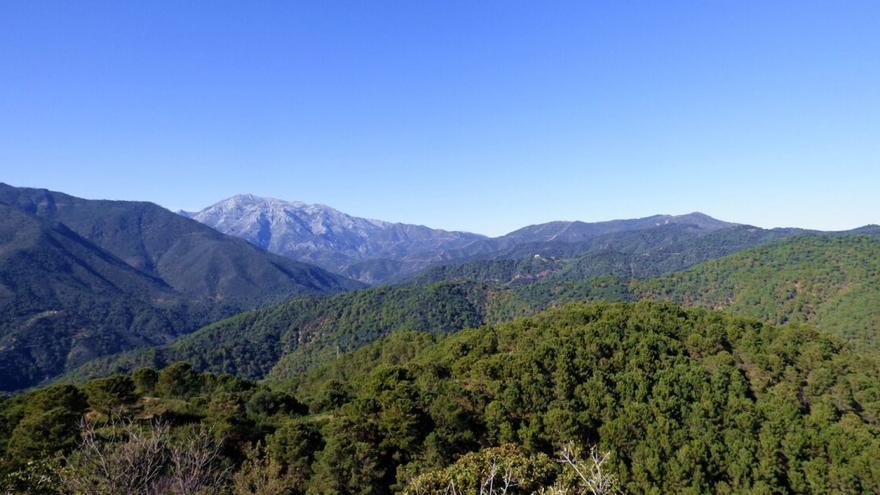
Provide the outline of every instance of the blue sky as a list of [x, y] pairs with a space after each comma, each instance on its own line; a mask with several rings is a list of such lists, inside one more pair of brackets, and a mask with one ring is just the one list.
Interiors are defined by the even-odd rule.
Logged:
[[239, 192], [327, 204], [356, 215], [494, 234], [553, 219], [597, 220], [699, 210], [723, 219], [759, 225], [843, 229], [880, 220], [880, 2], [667, 1], [547, 2], [524, 1], [274, 2], [60, 2], [20, 0], [0, 3], [0, 181], [22, 186], [46, 187], [85, 197], [150, 200], [171, 208], [197, 209]]

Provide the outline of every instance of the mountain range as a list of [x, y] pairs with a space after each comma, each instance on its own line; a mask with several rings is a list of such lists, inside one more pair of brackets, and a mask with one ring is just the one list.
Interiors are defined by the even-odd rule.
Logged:
[[234, 196], [194, 213], [180, 212], [185, 216], [192, 218], [224, 233], [240, 237], [265, 250], [295, 259], [315, 264], [329, 270], [369, 283], [380, 283], [399, 273], [410, 273], [441, 259], [446, 251], [461, 248], [485, 237], [474, 234], [433, 229], [422, 226], [373, 220], [351, 216], [326, 206], [284, 201], [247, 194]]
[[583, 244], [612, 235], [667, 226], [686, 226], [693, 235], [737, 226], [697, 212], [684, 215], [658, 215], [637, 219], [589, 223], [577, 221], [558, 221], [526, 227], [496, 238], [489, 238], [478, 234], [432, 229], [424, 226], [389, 222], [355, 217], [325, 206], [267, 198], [245, 194], [231, 197], [197, 212], [179, 212], [229, 235], [240, 237], [265, 250], [294, 259], [315, 264], [329, 270], [372, 285], [400, 281], [428, 267], [477, 258], [512, 258], [549, 251], [582, 252], [589, 248]]
[[[740, 290], [730, 286], [710, 297], [694, 295], [709, 282], [684, 278], [657, 278], [704, 266], [704, 281], [719, 273], [737, 274], [729, 265], [704, 265], [752, 248], [777, 245], [782, 240], [805, 235], [812, 238], [876, 235], [878, 228], [869, 226], [849, 232], [826, 233], [797, 229], [766, 229], [720, 221], [701, 213], [601, 222], [555, 222], [529, 226], [497, 238], [354, 217], [328, 207], [239, 195], [196, 213], [177, 214], [149, 202], [89, 200], [43, 189], [19, 188], [0, 183], [0, 390], [14, 390], [40, 384], [72, 371], [84, 377], [116, 367], [127, 370], [132, 363], [159, 364], [182, 358], [208, 369], [257, 377], [305, 369], [336, 351], [352, 349], [394, 330], [406, 328], [442, 333], [525, 315], [566, 300], [670, 298], [680, 303], [739, 308], [751, 305], [749, 296], [733, 304], [722, 296]], [[854, 296], [824, 294], [814, 305], [822, 314], [841, 315], [834, 307], [857, 309], [852, 323], [837, 316], [820, 320], [835, 334], [873, 345], [875, 319], [868, 310], [874, 289], [870, 276], [851, 270], [842, 283]], [[782, 279], [756, 315], [781, 324], [768, 305], [785, 295], [788, 285], [815, 286], [809, 277], [820, 272], [810, 268], [802, 280]], [[399, 286], [325, 298], [332, 294], [393, 283]], [[795, 267], [799, 257], [776, 255], [775, 264]], [[866, 261], [874, 255], [868, 243], [857, 248]], [[834, 243], [816, 249], [831, 253]], [[223, 318], [261, 307], [227, 321]], [[180, 337], [205, 327], [190, 338]]]
[[[0, 392], [0, 427], [0, 492], [63, 493], [57, 472], [82, 472], [87, 484], [95, 480], [79, 441], [83, 416], [98, 425], [97, 448], [111, 464], [136, 438], [113, 437], [118, 427], [148, 431], [158, 418], [174, 438], [190, 438], [195, 430], [220, 434], [219, 463], [230, 468], [235, 494], [271, 484], [275, 493], [448, 493], [452, 479], [476, 488], [472, 473], [494, 472], [497, 461], [528, 470], [516, 488], [558, 485], [569, 481], [550, 454], [572, 440], [609, 449], [607, 468], [626, 492], [637, 493], [866, 493], [879, 484], [872, 462], [880, 452], [880, 226], [841, 232], [759, 228], [720, 221], [699, 213], [594, 223], [555, 222], [527, 227], [496, 238], [351, 217], [326, 207], [239, 196], [214, 214], [178, 215], [151, 203], [89, 200], [45, 190], [0, 185]], [[236, 227], [225, 234], [193, 218]], [[162, 453], [149, 453], [147, 461], [165, 462]], [[106, 493], [150, 491], [113, 488]], [[212, 491], [227, 493], [222, 479]]]

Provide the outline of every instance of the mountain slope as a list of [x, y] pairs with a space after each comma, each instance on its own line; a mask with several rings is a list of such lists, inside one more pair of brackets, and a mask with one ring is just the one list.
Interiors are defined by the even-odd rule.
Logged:
[[297, 295], [331, 293], [360, 286], [356, 283], [320, 269], [261, 251], [242, 240], [226, 236], [200, 224], [147, 203], [89, 201], [43, 190], [21, 189], [0, 184], [0, 378], [0, 390], [13, 390], [38, 384], [94, 358], [139, 347], [162, 344], [217, 319], [254, 307]]
[[207, 319], [190, 317], [180, 296], [161, 280], [147, 276], [85, 240], [62, 225], [51, 223], [0, 203], [0, 378], [0, 390], [13, 390], [38, 383], [98, 356], [146, 345], [154, 345], [169, 341], [179, 334], [181, 323], [188, 321], [190, 326], [205, 323]]
[[[467, 326], [513, 320], [566, 302], [592, 300], [631, 301], [642, 299], [670, 299], [684, 305], [728, 309], [732, 312], [776, 323], [813, 322], [823, 331], [852, 341], [866, 350], [880, 350], [880, 323], [877, 309], [880, 305], [880, 277], [876, 277], [880, 254], [880, 239], [857, 235], [824, 236], [804, 235], [783, 239], [698, 265], [688, 271], [641, 280], [611, 275], [567, 278], [552, 275], [527, 283], [502, 285], [464, 280], [432, 284], [368, 289], [317, 300], [293, 301], [224, 320], [166, 346], [93, 362], [70, 376], [80, 378], [143, 366], [162, 366], [179, 359], [209, 371], [238, 373], [255, 379], [267, 375], [280, 380], [295, 377], [311, 366], [330, 360], [337, 350], [355, 349], [397, 328], [443, 333]], [[509, 274], [502, 260], [496, 261], [497, 273]], [[799, 287], [812, 289], [793, 297]], [[531, 259], [536, 266], [553, 262]]]
[[682, 304], [727, 309], [736, 313], [777, 323], [796, 322], [812, 322], [824, 331], [837, 335], [873, 349], [880, 349], [880, 238], [861, 235], [842, 236], [798, 236], [704, 263], [689, 270], [646, 281], [634, 283], [631, 289], [636, 297], [669, 299]]
[[413, 271], [433, 260], [437, 253], [463, 246], [483, 237], [475, 234], [438, 230], [420, 226], [372, 220], [350, 216], [328, 207], [239, 194], [195, 213], [181, 213], [222, 232], [242, 238], [268, 251], [295, 259], [313, 263], [335, 272], [358, 277], [362, 281], [373, 283], [384, 280], [386, 274], [381, 270], [349, 269], [365, 261], [383, 261], [393, 263], [383, 269], [395, 271]]
[[272, 372], [281, 378], [294, 375], [341, 352], [357, 348], [393, 331], [405, 329], [444, 333], [481, 325], [490, 319], [496, 291], [485, 285], [468, 283], [450, 283], [416, 287], [385, 287], [368, 289], [321, 298], [305, 298], [243, 313], [207, 326], [168, 345], [94, 361], [68, 376], [74, 378], [96, 376], [116, 371], [129, 371], [138, 367], [161, 367], [180, 360], [193, 364], [197, 369], [252, 378], [261, 378]]
[[[561, 303], [586, 300], [631, 301], [642, 299], [669, 299], [683, 305], [728, 309], [734, 313], [776, 323], [813, 322], [823, 331], [852, 341], [865, 350], [880, 350], [880, 319], [878, 315], [880, 296], [880, 239], [859, 235], [820, 236], [802, 235], [776, 241], [699, 265], [687, 271], [642, 280], [611, 275], [596, 277], [559, 277], [555, 274], [527, 283], [502, 285], [464, 280], [431, 284], [369, 289], [318, 300], [299, 300], [244, 314], [219, 322], [166, 346], [92, 362], [71, 376], [93, 376], [140, 366], [162, 366], [179, 359], [188, 361], [198, 368], [216, 372], [231, 372], [258, 379], [268, 374], [279, 379], [292, 378], [313, 365], [328, 361], [337, 350], [355, 349], [393, 330], [404, 329], [442, 333], [468, 326], [504, 321], [532, 314]], [[503, 259], [490, 266], [509, 276]], [[552, 261], [531, 260], [535, 267], [545, 266]]]
[[567, 278], [558, 273], [528, 284], [511, 286], [510, 309], [507, 317], [525, 314], [532, 310], [564, 302], [601, 299], [613, 301], [651, 299], [669, 300], [685, 306], [697, 306], [723, 310], [777, 324], [809, 322], [825, 332], [842, 338], [865, 350], [880, 352], [880, 237], [876, 229], [857, 229], [873, 235], [832, 233], [790, 236], [702, 263], [683, 271], [642, 279], [615, 275], [584, 278]]
[[0, 184], [0, 202], [45, 219], [61, 223], [92, 243], [112, 254], [143, 273], [161, 279], [176, 290], [190, 296], [249, 306], [267, 301], [278, 300], [290, 295], [331, 293], [358, 287], [358, 284], [315, 267], [262, 251], [235, 237], [224, 235], [199, 223], [182, 217], [152, 203], [124, 201], [88, 200], [41, 189], [20, 188]]

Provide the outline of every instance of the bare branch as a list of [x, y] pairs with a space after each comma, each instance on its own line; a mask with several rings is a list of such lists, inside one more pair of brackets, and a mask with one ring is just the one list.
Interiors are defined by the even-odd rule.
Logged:
[[200, 489], [220, 483], [226, 477], [227, 471], [219, 468], [219, 449], [213, 442], [209, 431], [203, 428], [183, 444], [171, 444], [168, 425], [157, 422], [142, 427], [130, 420], [112, 420], [101, 428], [101, 434], [93, 423], [84, 421], [81, 426], [82, 432], [80, 446], [66, 458], [66, 466], [61, 475], [62, 483], [69, 491], [86, 495], [96, 495], [126, 493], [193, 495]]

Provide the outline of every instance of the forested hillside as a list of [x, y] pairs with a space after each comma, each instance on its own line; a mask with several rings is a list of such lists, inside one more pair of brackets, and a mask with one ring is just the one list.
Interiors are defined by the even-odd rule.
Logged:
[[[867, 350], [878, 350], [880, 331], [877, 312], [880, 289], [877, 267], [880, 256], [880, 239], [858, 235], [825, 236], [801, 235], [773, 242], [694, 267], [688, 271], [642, 280], [612, 276], [566, 279], [553, 276], [514, 284], [495, 284], [466, 281], [369, 289], [318, 299], [302, 299], [239, 315], [212, 325], [168, 345], [151, 348], [89, 363], [68, 377], [79, 379], [142, 366], [161, 366], [183, 359], [201, 370], [236, 373], [253, 379], [270, 375], [277, 380], [292, 377], [342, 351], [354, 349], [398, 328], [444, 334], [468, 326], [507, 321], [565, 303], [586, 300], [633, 301], [640, 299], [669, 299], [684, 305], [728, 309], [732, 312], [774, 323], [812, 322], [822, 331], [842, 337]], [[554, 260], [533, 258], [524, 262], [533, 274], [554, 265]], [[480, 267], [494, 267], [500, 272], [512, 273], [507, 262], [500, 260]]]
[[262, 309], [246, 312], [210, 325], [167, 345], [94, 361], [78, 370], [67, 378], [79, 378], [133, 369], [139, 366], [161, 367], [176, 361], [187, 361], [200, 370], [228, 373], [243, 377], [262, 378], [271, 371], [284, 376], [301, 372], [342, 352], [357, 348], [395, 330], [420, 330], [435, 333], [446, 333], [483, 324], [493, 310], [496, 290], [483, 284], [469, 283], [449, 283], [417, 287], [393, 287], [369, 289], [320, 298], [304, 298]]
[[[142, 439], [160, 438], [140, 459], [156, 459], [161, 479], [181, 476], [174, 463], [162, 461], [166, 449], [184, 459], [194, 447], [220, 456], [200, 466], [199, 478], [215, 492], [250, 493], [253, 486], [321, 494], [445, 493], [451, 483], [478, 483], [496, 476], [499, 483], [509, 465], [517, 483], [508, 493], [530, 493], [553, 484], [571, 487], [573, 473], [552, 460], [559, 446], [570, 441], [609, 454], [602, 468], [625, 493], [868, 493], [880, 486], [880, 369], [876, 360], [866, 359], [843, 342], [803, 325], [772, 326], [703, 309], [683, 309], [670, 303], [644, 302], [632, 304], [577, 304], [508, 323], [438, 337], [414, 332], [398, 332], [271, 389], [235, 378], [197, 374], [180, 363], [158, 373], [142, 369], [132, 375], [92, 381], [82, 386], [63, 385], [18, 396], [0, 403], [0, 452], [5, 485], [27, 490], [39, 482], [43, 494], [88, 480], [111, 489], [132, 476], [88, 478], [105, 471], [93, 453], [114, 452], [123, 458]], [[127, 437], [110, 433], [128, 426], [106, 422], [109, 412], [155, 431]], [[86, 446], [79, 448], [78, 418], [86, 413], [99, 436], [84, 431]], [[172, 428], [166, 435], [149, 426], [158, 417]], [[263, 441], [266, 448], [248, 449], [254, 441]], [[221, 466], [231, 466], [234, 474], [224, 475]]]
[[361, 287], [358, 283], [316, 267], [265, 252], [240, 239], [222, 234], [195, 221], [183, 217], [152, 203], [128, 201], [89, 200], [43, 189], [19, 188], [0, 183], [0, 202], [46, 220], [62, 224], [96, 246], [145, 274], [162, 280], [177, 291], [191, 297], [216, 300], [247, 307], [268, 302], [277, 302], [286, 297], [301, 294], [325, 294]]
[[880, 238], [855, 235], [851, 236], [799, 236], [704, 263], [690, 270], [632, 284], [633, 297], [669, 299], [682, 304], [725, 309], [735, 313], [777, 323], [796, 322], [811, 322], [824, 331], [852, 341], [865, 348], [880, 350]]
[[810, 322], [822, 331], [841, 337], [866, 350], [880, 351], [880, 240], [873, 229], [862, 229], [869, 234], [823, 235], [812, 234], [791, 236], [699, 264], [687, 270], [644, 279], [615, 276], [599, 276], [584, 278], [567, 278], [555, 276], [513, 288], [509, 315], [519, 315], [564, 302], [586, 300], [634, 301], [644, 299], [665, 299], [684, 305], [726, 310], [734, 314], [757, 318], [771, 323]]
[[264, 304], [276, 303], [297, 295], [334, 293], [362, 286], [358, 283], [314, 267], [264, 252], [240, 239], [230, 237], [150, 203], [118, 201], [91, 201], [45, 190], [21, 188], [0, 184], [0, 391], [20, 389], [42, 383], [93, 358], [145, 346], [160, 345], [218, 319]]
[[221, 305], [211, 308], [182, 297], [161, 280], [146, 275], [90, 243], [63, 225], [46, 221], [0, 203], [0, 390], [14, 390], [34, 385], [97, 357], [137, 347], [166, 343], [187, 329], [204, 324], [232, 309]]

